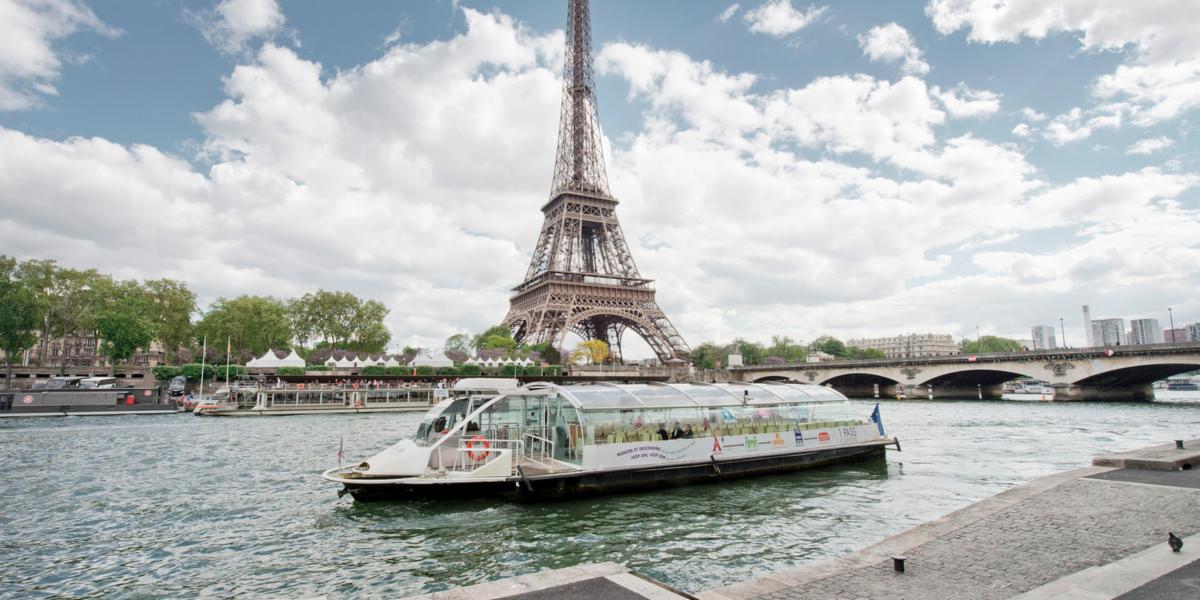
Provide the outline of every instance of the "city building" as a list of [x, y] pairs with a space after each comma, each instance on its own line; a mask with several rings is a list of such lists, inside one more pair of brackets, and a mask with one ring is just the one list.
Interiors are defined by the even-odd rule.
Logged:
[[1185, 325], [1184, 327], [1173, 329], [1164, 329], [1163, 333], [1164, 343], [1180, 343], [1189, 341], [1188, 336], [1188, 330]]
[[1200, 342], [1200, 321], [1186, 326], [1187, 336], [1186, 341]]
[[[14, 365], [29, 366], [109, 367], [109, 360], [99, 352], [101, 340], [97, 335], [87, 334], [42, 339], [39, 332], [38, 340], [32, 348], [24, 352], [20, 358], [14, 361]], [[122, 366], [139, 366], [152, 367], [165, 362], [165, 354], [159, 341], [153, 341], [149, 348], [137, 350]], [[0, 349], [0, 365], [7, 360], [5, 353]]]
[[1131, 320], [1128, 343], [1135, 345], [1163, 343], [1163, 331], [1156, 319], [1150, 318]]
[[1091, 320], [1089, 346], [1111, 346], [1127, 344], [1125, 321], [1121, 318]]
[[1032, 335], [1032, 349], [1037, 350], [1057, 349], [1056, 331], [1053, 326], [1039, 325], [1033, 327], [1031, 331]]
[[1095, 341], [1093, 333], [1093, 326], [1088, 305], [1083, 305], [1082, 310], [1085, 334], [1086, 336], [1086, 347], [1091, 347], [1095, 346]]
[[834, 356], [819, 350], [812, 350], [806, 357], [806, 363], [816, 363], [833, 361], [837, 358]]
[[847, 341], [845, 345], [866, 350], [872, 349], [881, 351], [888, 358], [903, 358], [951, 355], [959, 353], [959, 348], [951, 334], [908, 334], [891, 337], [852, 339]]

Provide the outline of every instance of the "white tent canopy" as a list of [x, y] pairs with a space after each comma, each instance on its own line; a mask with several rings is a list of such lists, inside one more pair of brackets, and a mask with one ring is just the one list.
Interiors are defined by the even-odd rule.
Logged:
[[431, 354], [423, 352], [412, 361], [411, 365], [415, 367], [427, 366], [432, 367], [450, 367], [454, 366], [454, 362], [439, 351], [439, 357], [435, 357]]
[[287, 357], [280, 359], [277, 357], [273, 349], [269, 349], [263, 356], [251, 360], [245, 366], [248, 368], [267, 368], [290, 367], [305, 367], [305, 362], [293, 349]]

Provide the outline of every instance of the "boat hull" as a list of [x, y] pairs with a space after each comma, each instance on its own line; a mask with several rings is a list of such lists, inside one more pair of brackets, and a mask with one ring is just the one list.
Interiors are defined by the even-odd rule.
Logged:
[[415, 406], [353, 407], [342, 407], [299, 409], [284, 409], [276, 408], [204, 411], [195, 414], [203, 416], [240, 417], [245, 416], [290, 416], [320, 414], [342, 414], [410, 412], [427, 412], [431, 406], [425, 404]]
[[396, 501], [435, 498], [476, 498], [487, 496], [519, 501], [534, 501], [564, 499], [706, 483], [747, 477], [787, 473], [817, 467], [882, 458], [891, 439], [871, 443], [799, 452], [776, 453], [725, 459], [714, 462], [693, 462], [590, 471], [584, 471], [492, 479], [485, 481], [473, 481], [462, 479], [431, 480], [426, 478], [398, 479], [383, 483], [356, 483], [345, 481], [341, 494], [349, 494], [361, 502]]

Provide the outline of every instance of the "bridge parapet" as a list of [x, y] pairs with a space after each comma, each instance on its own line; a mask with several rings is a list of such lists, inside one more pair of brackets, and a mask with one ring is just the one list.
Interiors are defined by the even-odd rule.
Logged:
[[944, 395], [962, 394], [999, 396], [999, 384], [1022, 376], [1049, 382], [1066, 397], [1085, 399], [1096, 397], [1113, 397], [1127, 392], [1135, 398], [1152, 396], [1149, 383], [1174, 374], [1200, 369], [1200, 343], [1187, 343], [995, 353], [890, 359], [849, 360], [783, 365], [755, 365], [731, 369], [731, 379], [749, 381], [789, 379], [831, 385], [848, 393], [875, 386], [925, 388], [933, 395], [935, 387]]

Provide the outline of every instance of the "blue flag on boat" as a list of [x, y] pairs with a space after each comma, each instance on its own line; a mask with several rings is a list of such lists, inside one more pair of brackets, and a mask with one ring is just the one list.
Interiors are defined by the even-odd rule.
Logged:
[[879, 431], [879, 434], [882, 438], [885, 434], [884, 429], [882, 422], [878, 403], [877, 402], [870, 416], [870, 421], [876, 423]]

